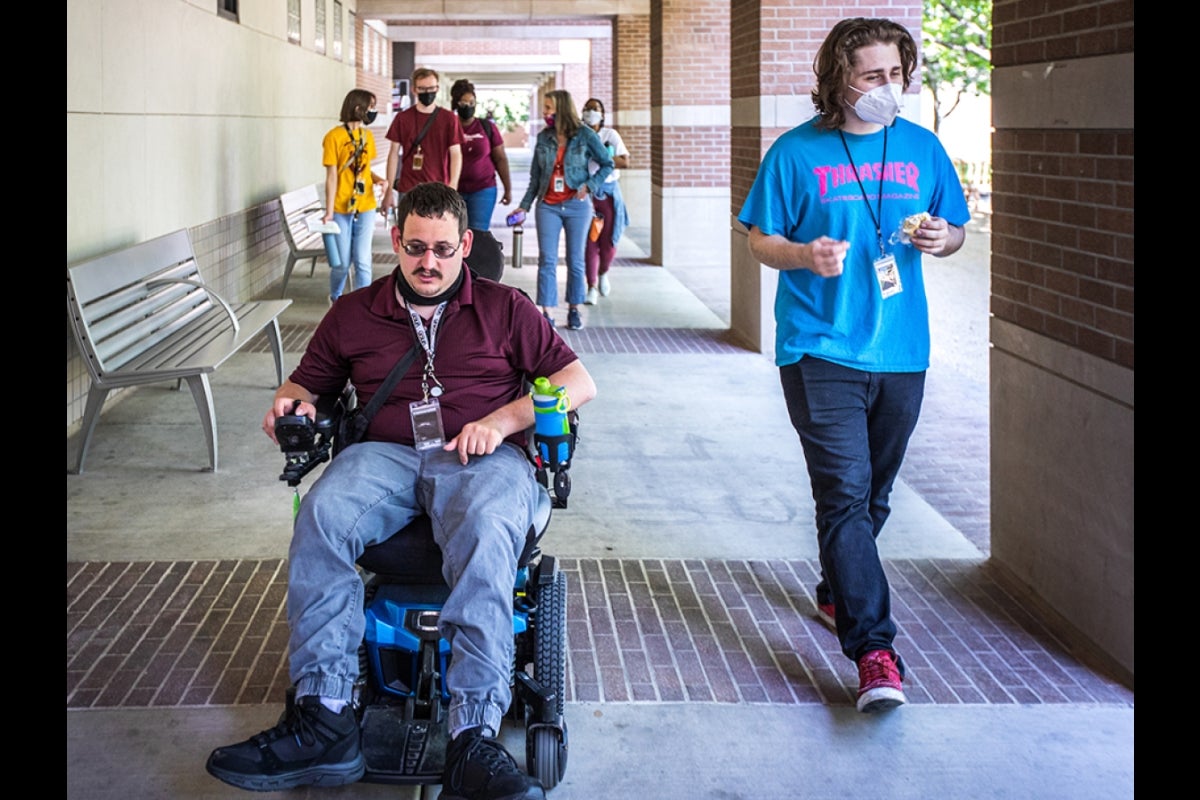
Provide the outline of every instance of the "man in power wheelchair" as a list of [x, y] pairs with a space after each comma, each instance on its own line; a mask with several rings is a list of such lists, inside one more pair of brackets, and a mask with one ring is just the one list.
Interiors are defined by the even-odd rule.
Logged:
[[[536, 420], [527, 382], [540, 375], [564, 391], [577, 409], [596, 395], [595, 383], [574, 353], [521, 291], [473, 276], [462, 265], [472, 245], [465, 205], [457, 191], [429, 182], [409, 191], [399, 204], [392, 239], [400, 264], [392, 274], [339, 299], [321, 321], [296, 370], [276, 393], [263, 428], [273, 440], [278, 416], [317, 418], [315, 403], [352, 385], [368, 409], [376, 392], [384, 396], [361, 442], [341, 447], [299, 505], [289, 552], [289, 664], [294, 696], [277, 725], [240, 743], [214, 749], [206, 767], [213, 776], [241, 788], [266, 791], [305, 785], [340, 785], [366, 778], [399, 782], [438, 782], [404, 779], [405, 759], [441, 764], [441, 800], [526, 800], [545, 797], [543, 781], [522, 771], [495, 737], [509, 708], [534, 708], [531, 731], [544, 721], [537, 681], [513, 673], [517, 662], [514, 599], [520, 562], [535, 554], [528, 535], [547, 495], [526, 452], [526, 432]], [[374, 696], [361, 717], [354, 701], [360, 674], [360, 649], [382, 661], [390, 657], [360, 646], [372, 611], [364, 614], [364, 582], [355, 564], [421, 516], [426, 518], [447, 590], [437, 615], [416, 609], [409, 617], [431, 642], [436, 632], [448, 647], [424, 648], [417, 674], [394, 663], [373, 665], [407, 697], [399, 706], [435, 715], [425, 728], [401, 719], [395, 744], [399, 775], [388, 764], [375, 773], [372, 750], [390, 749], [376, 740]], [[401, 538], [399, 564], [406, 570], [431, 553], [420, 541], [410, 547]], [[423, 751], [412, 735], [440, 728], [445, 728], [444, 756], [436, 745]], [[417, 353], [412, 369], [404, 369], [391, 392], [380, 392], [388, 376], [412, 348]], [[392, 591], [391, 567], [382, 568], [387, 585], [371, 588], [376, 597]], [[535, 568], [534, 586], [549, 580], [544, 559]], [[443, 689], [448, 695], [444, 721], [436, 698]], [[435, 686], [403, 686], [432, 676]], [[524, 699], [513, 704], [513, 682]]]

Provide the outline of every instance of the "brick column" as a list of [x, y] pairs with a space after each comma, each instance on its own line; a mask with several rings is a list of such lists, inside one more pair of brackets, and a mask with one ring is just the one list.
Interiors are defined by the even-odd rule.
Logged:
[[612, 92], [610, 96], [597, 95], [604, 99], [608, 124], [617, 129], [630, 152], [630, 167], [621, 171], [621, 189], [630, 217], [630, 229], [650, 229], [652, 219], [651, 184], [650, 88], [651, 84], [650, 53], [650, 16], [646, 14], [618, 16], [614, 26]]
[[1095, 4], [1078, 0], [1058, 0], [1033, 7], [1015, 0], [995, 0], [993, 16], [993, 187], [990, 357], [992, 558], [1080, 631], [1133, 681], [1134, 659], [1134, 49], [1133, 2]]
[[724, 215], [729, 203], [729, 23], [730, 13], [728, 0], [651, 0], [651, 85], [652, 253], [655, 262], [686, 269], [688, 263], [718, 263], [725, 260], [726, 236], [714, 221]]

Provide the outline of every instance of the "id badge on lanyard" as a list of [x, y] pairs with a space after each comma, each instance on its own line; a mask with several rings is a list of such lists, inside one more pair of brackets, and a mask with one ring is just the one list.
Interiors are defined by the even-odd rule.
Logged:
[[902, 285], [896, 261], [894, 255], [888, 254], [874, 260], [874, 269], [882, 294], [885, 299], [902, 292]]

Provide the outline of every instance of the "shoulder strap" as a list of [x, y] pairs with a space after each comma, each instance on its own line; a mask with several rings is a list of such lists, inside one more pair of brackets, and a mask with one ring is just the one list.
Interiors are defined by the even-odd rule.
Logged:
[[414, 150], [419, 145], [428, 132], [436, 116], [440, 110], [440, 106], [435, 106], [424, 126], [411, 146]]
[[417, 346], [415, 343], [410, 349], [396, 364], [392, 369], [378, 391], [373, 395], [371, 400], [363, 410], [362, 416], [368, 424], [390, 395], [401, 377], [409, 369], [417, 354]]

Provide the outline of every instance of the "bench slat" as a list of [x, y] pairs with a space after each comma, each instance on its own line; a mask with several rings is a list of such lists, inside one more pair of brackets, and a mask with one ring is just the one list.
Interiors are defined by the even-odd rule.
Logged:
[[153, 371], [165, 372], [218, 366], [247, 342], [262, 332], [263, 327], [277, 315], [271, 304], [263, 306], [261, 302], [231, 306], [242, 325], [240, 332], [235, 334], [224, 311], [215, 308], [186, 328], [176, 332], [169, 338], [155, 346], [144, 350], [135, 361], [131, 361], [126, 367], [142, 372]]

